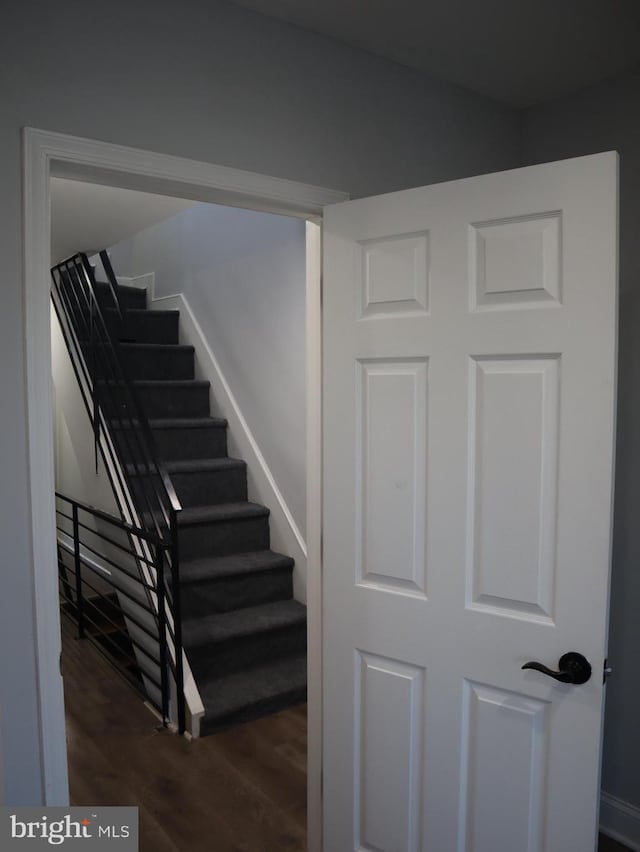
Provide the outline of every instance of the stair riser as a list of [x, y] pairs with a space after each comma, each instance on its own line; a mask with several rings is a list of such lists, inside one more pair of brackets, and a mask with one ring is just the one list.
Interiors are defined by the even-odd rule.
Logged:
[[180, 554], [183, 559], [193, 559], [213, 554], [220, 556], [252, 551], [270, 549], [268, 516], [249, 519], [233, 520], [204, 524], [197, 524], [181, 528], [179, 536]]
[[[142, 289], [139, 290], [120, 290], [119, 295], [120, 305], [121, 309], [146, 309], [146, 291]], [[98, 287], [97, 292], [97, 299], [100, 309], [104, 312], [115, 307], [114, 301], [108, 288]]]
[[[80, 323], [80, 327], [87, 323], [90, 313], [88, 305], [91, 299], [90, 293], [84, 291], [80, 294], [69, 288], [65, 288], [62, 293], [64, 302], [67, 308], [71, 310], [73, 316]], [[125, 312], [129, 309], [146, 310], [146, 295], [144, 290], [131, 292], [125, 291], [120, 294], [121, 309]], [[115, 314], [115, 303], [109, 291], [99, 287], [98, 292], [97, 304], [107, 326], [111, 328], [110, 314]]]
[[120, 349], [120, 355], [126, 375], [133, 380], [189, 380], [194, 378], [194, 355], [193, 351], [175, 348], [164, 348], [156, 350], [134, 349], [129, 349], [125, 347]]
[[[195, 417], [206, 417], [209, 413], [209, 389], [205, 386], [191, 386], [175, 388], [155, 387], [143, 387], [136, 388], [139, 397], [148, 418]], [[117, 418], [121, 414], [122, 405], [121, 400], [126, 398], [124, 391], [114, 387], [110, 401], [104, 391], [105, 408], [110, 415]]]
[[105, 317], [107, 327], [112, 335], [116, 339], [134, 341], [140, 343], [150, 343], [174, 345], [179, 343], [179, 319], [178, 314], [168, 314], [152, 311], [148, 311], [132, 313], [125, 312], [124, 320], [121, 324], [114, 311], [107, 311]]
[[[107, 330], [113, 341], [131, 342], [148, 344], [175, 345], [179, 344], [179, 318], [177, 314], [168, 314], [146, 310], [133, 313], [125, 310], [122, 321], [114, 309], [102, 311], [102, 316]], [[90, 318], [90, 313], [88, 309], [76, 307], [71, 311], [82, 340], [89, 340]]]
[[[227, 456], [227, 448], [226, 427], [221, 426], [214, 428], [156, 429], [152, 430], [158, 457], [166, 461], [189, 460], [199, 458], [218, 458]], [[136, 451], [134, 446], [127, 446], [127, 436], [120, 430], [114, 430], [115, 440], [123, 461], [128, 462], [134, 458]]]
[[154, 429], [153, 433], [157, 449], [160, 457], [166, 460], [183, 460], [199, 458], [215, 458], [227, 456], [227, 426], [218, 427], [198, 428], [188, 428]]
[[134, 432], [130, 430], [113, 429], [111, 433], [115, 444], [119, 459], [124, 463], [128, 463], [135, 459], [140, 460], [148, 456], [139, 448], [138, 435], [142, 441], [142, 433]]
[[186, 648], [189, 660], [196, 677], [205, 678], [220, 677], [241, 671], [246, 668], [258, 665], [266, 661], [291, 654], [304, 653], [306, 646], [306, 622], [293, 626], [254, 634], [229, 641], [191, 648]]
[[173, 473], [171, 478], [179, 498], [183, 506], [190, 506], [241, 502], [247, 500], [247, 480], [246, 465], [214, 472], [182, 473]]
[[[194, 376], [194, 363], [193, 352], [179, 349], [161, 349], [156, 351], [142, 350], [130, 350], [125, 347], [117, 349], [119, 359], [123, 373], [130, 381], [159, 380], [192, 380]], [[99, 378], [108, 378], [113, 375], [115, 360], [108, 349], [98, 351], [96, 365], [96, 372]], [[88, 343], [83, 341], [83, 349], [87, 363], [91, 365], [91, 351]]]
[[204, 617], [212, 613], [225, 612], [245, 607], [249, 607], [291, 598], [293, 593], [292, 568], [283, 568], [214, 581], [184, 584], [181, 589], [182, 612], [190, 617]]
[[307, 691], [305, 687], [295, 689], [277, 696], [251, 704], [238, 711], [221, 717], [215, 718], [206, 715], [202, 721], [200, 731], [202, 737], [225, 730], [233, 726], [249, 722], [284, 709], [305, 703], [307, 699]]
[[[247, 501], [247, 489], [246, 468], [243, 466], [238, 468], [226, 469], [214, 472], [171, 473], [170, 478], [176, 491], [179, 500], [183, 507]], [[135, 476], [131, 480], [134, 496], [139, 497], [141, 493], [141, 485]], [[159, 479], [155, 485], [160, 488]]]

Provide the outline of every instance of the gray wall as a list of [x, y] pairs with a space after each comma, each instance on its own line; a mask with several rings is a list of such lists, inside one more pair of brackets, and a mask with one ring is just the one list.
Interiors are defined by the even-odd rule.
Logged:
[[115, 497], [101, 459], [96, 474], [93, 431], [57, 317], [52, 312], [51, 333], [52, 371], [54, 398], [53, 432], [55, 456], [55, 486], [58, 491], [109, 513], [119, 515]]
[[214, 0], [193, 0], [178, 4], [163, 0], [113, 1], [103, 5], [77, 0], [24, 0], [4, 7], [0, 37], [0, 212], [0, 256], [2, 260], [2, 309], [0, 313], [0, 387], [3, 402], [1, 456], [0, 519], [3, 548], [3, 585], [0, 600], [1, 647], [20, 651], [2, 654], [0, 666], [0, 711], [6, 800], [12, 804], [38, 804], [42, 797], [36, 702], [32, 562], [30, 549], [22, 275], [21, 128], [27, 125], [213, 162], [340, 189], [362, 195], [510, 167], [518, 163], [518, 132], [513, 114], [487, 101], [377, 58]]
[[301, 220], [209, 204], [198, 204], [110, 248], [110, 256], [117, 275], [132, 276], [155, 273], [155, 298], [183, 293], [196, 317], [296, 523], [304, 537], [306, 524], [305, 345], [305, 223]]
[[640, 115], [640, 71], [546, 106], [530, 109], [523, 115], [523, 148], [525, 165], [614, 149], [620, 153], [620, 338], [616, 483], [612, 587], [609, 652], [614, 672], [607, 688], [603, 773], [603, 788], [610, 794], [640, 807], [640, 689], [638, 685], [638, 661], [640, 656], [640, 458], [640, 281]]

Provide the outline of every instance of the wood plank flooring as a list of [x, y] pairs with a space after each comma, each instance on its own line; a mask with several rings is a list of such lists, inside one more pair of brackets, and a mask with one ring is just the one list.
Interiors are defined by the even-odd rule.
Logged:
[[73, 805], [137, 805], [140, 810], [140, 852], [293, 852], [306, 850], [306, 707], [297, 707], [216, 735], [191, 742], [165, 731], [149, 710], [89, 642], [75, 639], [68, 621], [63, 618], [63, 660], [71, 800]]
[[[63, 617], [63, 658], [71, 803], [77, 805], [138, 805], [140, 820], [140, 852], [304, 852], [306, 848], [306, 707], [294, 708], [213, 736], [191, 742], [166, 732], [131, 689], [89, 642], [75, 639], [71, 624]], [[625, 852], [625, 847], [601, 835], [598, 852]]]
[[618, 842], [601, 834], [598, 848], [598, 852], [630, 852], [627, 846], [625, 846]]

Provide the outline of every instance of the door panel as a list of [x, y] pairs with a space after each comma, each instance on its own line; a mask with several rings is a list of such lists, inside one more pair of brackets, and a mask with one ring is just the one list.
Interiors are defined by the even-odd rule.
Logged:
[[[425, 596], [425, 543], [424, 518], [426, 510], [426, 447], [423, 440], [426, 428], [427, 362], [423, 360], [406, 361], [388, 360], [359, 360], [357, 385], [359, 421], [356, 428], [360, 453], [357, 477], [356, 533], [359, 550], [356, 555], [359, 583]], [[389, 434], [395, 435], [397, 445], [392, 453], [388, 452]]]
[[[616, 342], [617, 155], [604, 154], [348, 202], [326, 209], [324, 223], [324, 844], [325, 852], [557, 852], [582, 852], [595, 848], [610, 550]], [[581, 651], [593, 664], [593, 678], [583, 686], [564, 684], [520, 667], [533, 658], [555, 668], [562, 653]]]
[[557, 442], [560, 357], [543, 355], [530, 358], [470, 358], [468, 479], [470, 504], [468, 513], [467, 606], [471, 608], [493, 608], [497, 612], [515, 617], [524, 612], [547, 620], [552, 619], [556, 544]]
[[[548, 703], [466, 680], [464, 687], [462, 742], [462, 772], [465, 783], [462, 790], [460, 835], [462, 848], [471, 852], [494, 852], [498, 849], [532, 852], [539, 849], [544, 827], [544, 797], [548, 719]], [[509, 818], [496, 830], [496, 801]], [[490, 786], [485, 782], [490, 776], [495, 782]], [[501, 748], [496, 751], [495, 742], [500, 742]]]
[[[425, 670], [402, 662], [359, 652], [356, 664], [356, 812], [358, 816], [356, 847], [368, 850], [395, 848], [414, 851], [420, 849], [421, 825], [421, 788], [423, 755], [422, 724], [425, 683]], [[396, 720], [393, 729], [388, 726], [388, 718]]]

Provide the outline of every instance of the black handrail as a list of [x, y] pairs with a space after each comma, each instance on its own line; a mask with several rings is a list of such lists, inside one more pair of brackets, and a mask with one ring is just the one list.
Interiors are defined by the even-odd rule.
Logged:
[[[88, 311], [91, 320], [88, 327], [86, 321], [80, 330], [89, 333], [89, 349], [94, 367], [93, 380], [102, 381], [101, 388], [105, 391], [111, 404], [117, 403], [118, 416], [109, 418], [121, 425], [126, 424], [126, 435], [127, 449], [131, 451], [131, 440], [135, 441], [134, 453], [130, 462], [136, 469], [136, 475], [146, 474], [161, 479], [163, 516], [166, 526], [170, 526], [169, 511], [181, 511], [181, 506], [169, 476], [158, 457], [152, 432], [145, 412], [134, 385], [129, 378], [119, 356], [117, 342], [112, 339], [97, 297], [94, 272], [85, 254], [79, 254], [60, 264], [51, 271], [53, 275], [62, 268], [66, 273], [71, 272], [72, 280], [81, 285], [75, 288], [75, 294], [85, 295], [85, 303], [76, 304], [76, 312], [84, 319]], [[118, 284], [106, 252], [101, 252], [100, 257], [109, 280], [108, 287], [115, 301], [119, 330], [124, 319]], [[114, 400], [112, 391], [114, 382], [125, 395]], [[153, 491], [160, 497], [158, 490], [152, 481]], [[94, 393], [94, 399], [99, 401], [99, 395]]]
[[[96, 300], [92, 290], [87, 287], [86, 273], [80, 274], [73, 264], [71, 259], [52, 271], [53, 282], [52, 297], [72, 363], [94, 431], [97, 462], [101, 417], [96, 384], [98, 369], [96, 350], [102, 355], [112, 355], [113, 347], [102, 347], [95, 342], [95, 326], [94, 317]], [[119, 467], [117, 465], [112, 471], [123, 494], [128, 492]], [[145, 452], [138, 439], [135, 450]], [[136, 509], [131, 502], [127, 500], [127, 508], [131, 511]], [[153, 518], [153, 512], [148, 503], [148, 496], [145, 492], [149, 509], [149, 517]], [[107, 381], [105, 387], [111, 396], [111, 389]], [[129, 437], [127, 437], [127, 449], [131, 451]], [[88, 352], [83, 351], [81, 343], [84, 339], [85, 348]], [[63, 321], [63, 316], [67, 318], [68, 326]], [[114, 457], [110, 451], [109, 455], [112, 462]], [[111, 477], [112, 473], [107, 464], [107, 469]]]
[[[128, 534], [129, 542], [138, 541], [137, 554], [132, 550], [140, 568], [153, 562], [159, 548], [163, 553], [162, 566], [155, 565], [158, 601], [158, 608], [171, 614], [173, 622], [165, 632], [174, 644], [178, 727], [183, 734], [186, 723], [184, 688], [178, 535], [178, 518], [182, 508], [168, 474], [157, 454], [152, 431], [135, 386], [128, 376], [121, 358], [118, 339], [123, 334], [126, 312], [118, 283], [106, 252], [101, 252], [100, 257], [107, 279], [107, 290], [112, 306], [115, 331], [113, 336], [106, 315], [100, 304], [94, 271], [85, 253], [77, 254], [52, 268], [52, 300], [94, 433], [96, 468], [101, 455], [122, 515], [121, 529]], [[113, 517], [77, 501], [78, 507], [107, 523], [113, 523]], [[169, 656], [166, 645], [159, 653], [160, 658]], [[126, 516], [137, 519], [137, 525], [126, 522]], [[145, 556], [141, 551], [140, 542], [145, 542]]]
[[[164, 466], [158, 457], [155, 440], [143, 407], [140, 403], [133, 385], [128, 379], [124, 370], [119, 365], [136, 408], [139, 413], [139, 421], [138, 426], [142, 432], [152, 460], [154, 470], [161, 478], [171, 510], [175, 512], [180, 512], [182, 508], [170, 478]], [[109, 281], [110, 290], [113, 294], [116, 301], [119, 320], [123, 322], [123, 314], [118, 283], [107, 252], [102, 250], [99, 255], [104, 269]], [[82, 255], [84, 264], [89, 264], [86, 255]]]

